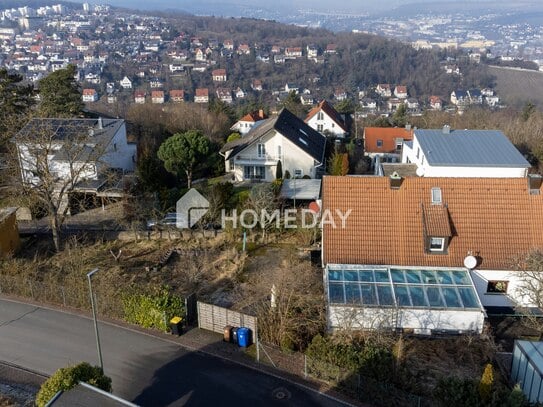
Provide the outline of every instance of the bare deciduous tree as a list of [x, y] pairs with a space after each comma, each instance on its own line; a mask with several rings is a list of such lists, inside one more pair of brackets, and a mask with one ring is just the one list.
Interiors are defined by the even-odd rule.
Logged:
[[543, 333], [543, 318], [541, 311], [543, 308], [543, 249], [534, 249], [524, 256], [517, 258], [514, 262], [514, 268], [521, 273], [520, 282], [518, 289], [517, 295], [521, 296], [523, 304], [530, 304], [530, 306], [520, 306], [516, 308], [523, 316], [523, 322], [528, 327], [537, 330], [542, 337]]
[[89, 181], [92, 187], [106, 181], [107, 166], [101, 160], [111, 139], [104, 136], [104, 131], [94, 130], [97, 120], [77, 120], [33, 119], [13, 138], [13, 152], [9, 166], [11, 170], [11, 190], [31, 206], [40, 207], [48, 216], [55, 248], [58, 252], [62, 248], [61, 230], [70, 210], [69, 197], [80, 182]]

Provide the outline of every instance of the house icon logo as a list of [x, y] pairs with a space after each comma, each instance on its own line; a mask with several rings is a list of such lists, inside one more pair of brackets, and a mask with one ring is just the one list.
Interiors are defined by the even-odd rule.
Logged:
[[193, 187], [176, 202], [176, 210], [177, 214], [176, 223], [176, 228], [185, 229], [193, 227], [207, 212], [210, 206], [209, 201], [205, 198], [195, 189]]

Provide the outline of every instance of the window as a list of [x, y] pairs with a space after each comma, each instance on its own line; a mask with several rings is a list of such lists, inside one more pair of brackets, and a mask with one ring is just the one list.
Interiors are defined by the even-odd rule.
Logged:
[[381, 148], [383, 145], [383, 140], [379, 139], [376, 141], [377, 147], [377, 148]]
[[264, 179], [265, 177], [265, 167], [263, 166], [244, 166], [244, 178], [247, 179]]
[[278, 159], [281, 159], [282, 154], [282, 150], [281, 146], [277, 146], [277, 153]]
[[419, 159], [420, 153], [420, 148], [417, 148], [417, 151], [416, 158]]
[[398, 151], [398, 152], [402, 150], [403, 144], [403, 139], [397, 139], [396, 142], [396, 151]]
[[324, 118], [323, 112], [321, 111], [322, 112], [318, 112], [317, 116], [317, 120], [323, 120]]
[[508, 281], [488, 281], [487, 288], [487, 293], [500, 294], [505, 294], [507, 293], [508, 285]]
[[299, 178], [303, 177], [303, 170], [301, 169], [295, 169], [294, 172], [294, 176], [295, 178]]
[[322, 132], [323, 130], [323, 126], [322, 124], [318, 124], [317, 127], [317, 131]]
[[431, 237], [430, 240], [430, 246], [429, 244], [430, 251], [439, 252], [437, 251], [441, 252], [444, 251], [445, 245], [445, 238], [441, 238]]
[[264, 158], [266, 153], [265, 149], [265, 145], [263, 144], [258, 144], [257, 147], [257, 154], [258, 158]]
[[440, 188], [432, 188], [431, 191], [431, 200], [432, 204], [441, 204], [442, 202], [442, 193]]

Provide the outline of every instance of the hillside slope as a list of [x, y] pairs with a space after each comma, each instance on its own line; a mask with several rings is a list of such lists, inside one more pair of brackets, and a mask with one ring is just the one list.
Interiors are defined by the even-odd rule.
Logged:
[[518, 107], [522, 107], [528, 102], [532, 102], [541, 109], [543, 106], [543, 72], [537, 71], [522, 70], [513, 68], [497, 67], [492, 66], [488, 68], [496, 78], [496, 89], [498, 94], [507, 105]]

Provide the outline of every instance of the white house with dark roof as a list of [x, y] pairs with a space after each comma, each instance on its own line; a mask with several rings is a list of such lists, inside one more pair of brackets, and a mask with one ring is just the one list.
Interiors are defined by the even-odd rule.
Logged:
[[[47, 166], [52, 174], [56, 174], [58, 178], [64, 180], [69, 179], [77, 167], [77, 182], [86, 181], [100, 181], [104, 173], [110, 170], [119, 171], [123, 173], [134, 171], [136, 159], [136, 145], [127, 142], [126, 127], [124, 120], [120, 119], [32, 119], [13, 139], [17, 149], [23, 183], [30, 185], [38, 185], [41, 181], [37, 161], [40, 156], [40, 150], [47, 149]], [[32, 135], [36, 135], [36, 144], [29, 141]], [[48, 142], [45, 146], [39, 141], [47, 138]]]
[[301, 178], [305, 176], [312, 178], [320, 178], [324, 172], [326, 138], [286, 109], [282, 109], [278, 116], [266, 120], [254, 127], [242, 138], [226, 144], [221, 150], [221, 154], [225, 159], [225, 168], [227, 173], [231, 173], [234, 181], [252, 180], [273, 181], [276, 177], [276, 171], [279, 160], [281, 163], [284, 175], [287, 170], [292, 177]]
[[502, 132], [497, 130], [454, 130], [445, 125], [443, 129], [431, 130], [418, 129], [414, 131], [413, 140], [403, 144], [402, 163], [413, 163], [417, 165], [417, 175], [427, 177], [477, 177], [504, 178], [525, 177], [530, 167], [529, 163]]

